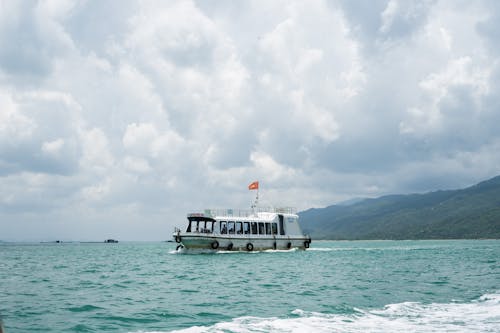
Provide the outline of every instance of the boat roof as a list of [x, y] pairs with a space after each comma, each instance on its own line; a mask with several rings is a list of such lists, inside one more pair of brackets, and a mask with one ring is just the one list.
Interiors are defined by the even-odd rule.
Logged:
[[277, 208], [271, 207], [255, 207], [257, 208], [249, 209], [205, 209], [203, 213], [191, 213], [187, 215], [188, 218], [213, 219], [231, 219], [238, 220], [261, 219], [272, 219], [278, 214], [297, 217], [296, 209], [292, 207], [281, 207]]

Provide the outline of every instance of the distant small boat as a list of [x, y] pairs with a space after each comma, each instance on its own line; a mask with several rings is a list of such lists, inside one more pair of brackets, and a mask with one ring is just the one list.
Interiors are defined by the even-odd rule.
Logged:
[[118, 240], [110, 239], [108, 239], [103, 242], [105, 243], [118, 243]]

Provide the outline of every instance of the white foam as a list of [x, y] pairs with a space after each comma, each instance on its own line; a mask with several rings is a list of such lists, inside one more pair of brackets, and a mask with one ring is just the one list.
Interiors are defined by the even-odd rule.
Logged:
[[342, 250], [339, 248], [335, 248], [319, 247], [312, 247], [307, 250], [309, 251], [313, 251], [326, 252]]
[[175, 250], [168, 251], [170, 252], [167, 253], [176, 255], [179, 254], [213, 254], [219, 252], [211, 249], [187, 249], [183, 247], [180, 248]]
[[341, 251], [364, 251], [368, 252], [377, 251], [406, 251], [425, 250], [429, 250], [437, 248], [437, 246], [386, 246], [382, 247], [312, 247], [307, 250], [310, 251], [326, 252]]
[[274, 250], [272, 249], [264, 250], [261, 252], [270, 253], [281, 253], [294, 252], [299, 251], [299, 249], [295, 247], [294, 248], [288, 249], [279, 249]]
[[265, 332], [290, 332], [294, 333], [309, 332], [357, 333], [361, 332], [382, 333], [411, 332], [418, 333], [441, 332], [473, 333], [480, 332], [500, 332], [500, 293], [484, 295], [477, 300], [467, 303], [437, 303], [427, 304], [408, 302], [387, 305], [382, 309], [369, 311], [357, 309], [355, 314], [326, 314], [314, 312], [309, 312], [298, 309], [292, 312], [292, 318], [275, 318], [242, 317], [234, 319], [230, 322], [223, 322], [210, 326], [203, 327], [195, 326], [182, 330], [172, 331], [178, 333], [216, 333], [229, 332], [242, 333]]

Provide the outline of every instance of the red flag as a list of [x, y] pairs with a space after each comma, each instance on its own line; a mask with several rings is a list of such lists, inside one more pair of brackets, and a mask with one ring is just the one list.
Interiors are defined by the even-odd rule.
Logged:
[[249, 190], [258, 190], [259, 186], [259, 182], [257, 181], [255, 181], [251, 183], [248, 187]]

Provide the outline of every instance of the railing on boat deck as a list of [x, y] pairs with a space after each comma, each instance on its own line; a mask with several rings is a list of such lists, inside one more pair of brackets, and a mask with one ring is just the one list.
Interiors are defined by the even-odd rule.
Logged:
[[258, 213], [267, 213], [290, 214], [296, 214], [297, 210], [293, 207], [256, 207], [253, 209], [206, 209], [203, 214], [214, 217], [216, 216], [247, 217], [255, 216]]

